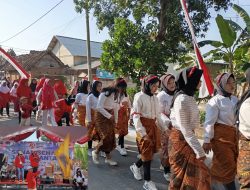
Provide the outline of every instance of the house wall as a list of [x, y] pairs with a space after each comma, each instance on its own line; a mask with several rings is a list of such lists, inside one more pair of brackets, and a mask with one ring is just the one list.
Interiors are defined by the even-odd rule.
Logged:
[[43, 57], [43, 58], [38, 62], [36, 67], [39, 68], [60, 68], [60, 66], [58, 62], [52, 57], [48, 54], [44, 56]]
[[74, 56], [74, 66], [80, 65], [87, 62], [87, 57], [86, 56], [82, 57], [84, 56]]
[[66, 48], [58, 42], [57, 42], [55, 46], [52, 50], [53, 53], [66, 65], [71, 66], [69, 67], [74, 66], [74, 58]]

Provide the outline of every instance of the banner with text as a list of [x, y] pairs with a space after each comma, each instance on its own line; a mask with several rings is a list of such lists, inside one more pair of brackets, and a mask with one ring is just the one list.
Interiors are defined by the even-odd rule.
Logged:
[[[0, 153], [2, 153], [6, 155], [8, 159], [8, 164], [12, 165], [14, 163], [16, 155], [18, 154], [18, 151], [22, 151], [24, 156], [25, 156], [25, 162], [24, 166], [25, 170], [29, 165], [30, 167], [30, 162], [29, 157], [32, 151], [36, 151], [40, 157], [40, 161], [38, 170], [43, 174], [45, 173], [45, 168], [48, 166], [54, 165], [55, 172], [59, 167], [58, 162], [56, 157], [54, 153], [58, 148], [59, 147], [59, 143], [47, 142], [18, 142], [18, 143], [9, 141], [11, 142], [0, 142], [0, 146], [1, 150]], [[71, 159], [73, 159], [73, 148], [71, 148], [69, 154]]]

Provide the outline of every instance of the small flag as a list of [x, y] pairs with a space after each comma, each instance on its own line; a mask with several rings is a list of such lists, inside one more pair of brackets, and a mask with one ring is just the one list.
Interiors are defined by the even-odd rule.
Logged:
[[0, 56], [1, 56], [11, 64], [18, 72], [21, 76], [21, 78], [29, 78], [30, 76], [21, 66], [16, 60], [7, 53], [4, 49], [0, 48]]
[[55, 155], [58, 161], [59, 165], [62, 170], [65, 179], [69, 179], [70, 178], [71, 168], [71, 161], [69, 153], [69, 148], [70, 140], [69, 133], [64, 140], [64, 141], [55, 152]]

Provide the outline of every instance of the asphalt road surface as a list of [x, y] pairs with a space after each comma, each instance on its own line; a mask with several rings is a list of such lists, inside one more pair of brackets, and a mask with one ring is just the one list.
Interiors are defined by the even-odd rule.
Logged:
[[[89, 176], [89, 190], [139, 190], [144, 188], [142, 188], [144, 181], [138, 181], [134, 178], [132, 173], [129, 168], [133, 163], [137, 161], [137, 148], [136, 144], [132, 138], [127, 138], [125, 144], [127, 148], [128, 155], [125, 157], [121, 156], [117, 150], [112, 151], [112, 159], [118, 162], [118, 166], [110, 166], [104, 163], [104, 158], [100, 157], [100, 164], [98, 165], [93, 164], [92, 157], [89, 157], [89, 164], [88, 168]], [[160, 170], [160, 163], [159, 156], [157, 153], [151, 166], [151, 179], [156, 185], [159, 190], [165, 190], [168, 188], [168, 184], [163, 175], [163, 171]]]

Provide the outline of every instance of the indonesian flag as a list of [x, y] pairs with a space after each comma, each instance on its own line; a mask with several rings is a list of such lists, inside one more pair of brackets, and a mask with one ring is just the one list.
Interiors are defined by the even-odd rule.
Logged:
[[199, 92], [199, 98], [203, 98], [208, 96], [209, 95], [213, 96], [214, 89], [208, 70], [201, 54], [197, 42], [194, 31], [192, 23], [188, 13], [186, 2], [186, 0], [180, 0], [185, 16], [185, 18], [188, 24], [192, 37], [193, 41], [194, 49], [196, 56], [199, 68], [203, 70], [203, 75], [201, 81], [202, 79], [202, 85]]
[[16, 60], [7, 53], [4, 49], [0, 48], [0, 56], [1, 56], [11, 64], [18, 72], [21, 76], [21, 78], [28, 78], [31, 76], [19, 65], [21, 64], [18, 64]]

